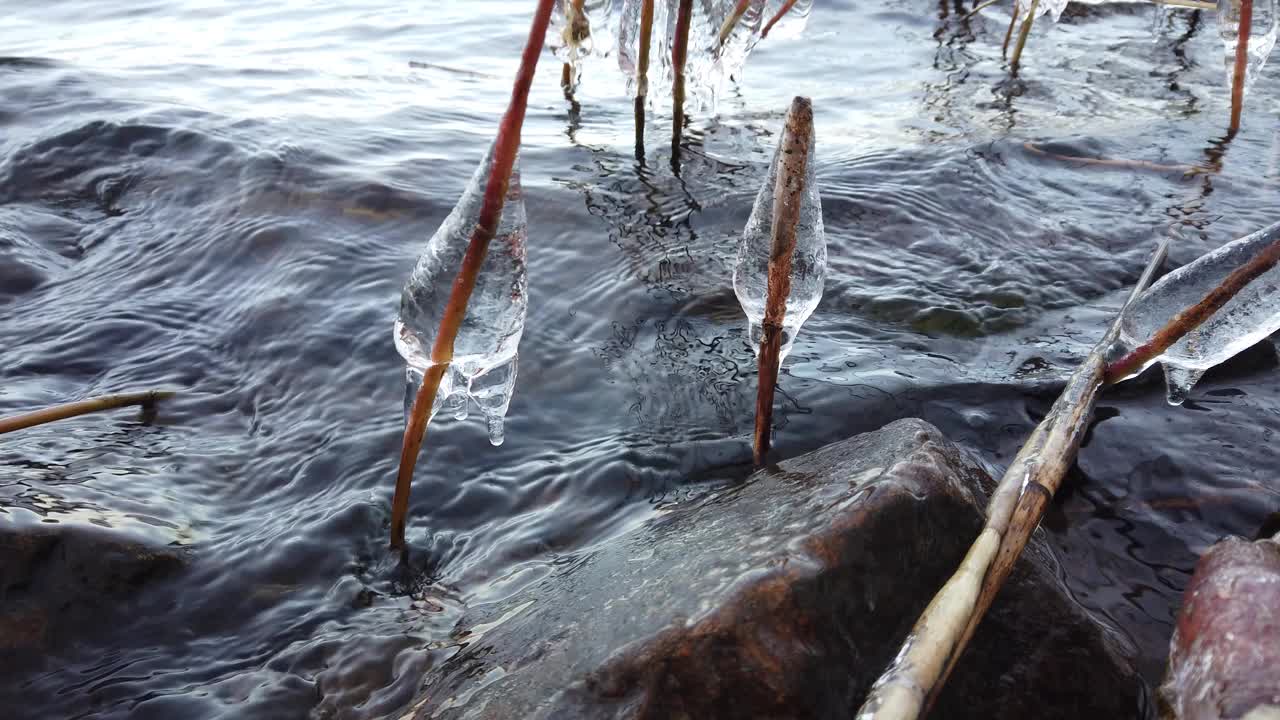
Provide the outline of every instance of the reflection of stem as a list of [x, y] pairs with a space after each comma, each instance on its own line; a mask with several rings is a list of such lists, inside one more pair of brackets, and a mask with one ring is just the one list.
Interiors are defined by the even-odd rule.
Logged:
[[1115, 383], [1130, 376], [1144, 367], [1208, 319], [1228, 302], [1248, 284], [1274, 267], [1280, 260], [1280, 236], [1260, 250], [1246, 263], [1235, 270], [1198, 302], [1180, 311], [1147, 342], [1120, 359], [1106, 366], [1106, 379], [1108, 383]]
[[761, 34], [761, 39], [766, 38], [768, 34], [776, 23], [778, 23], [786, 13], [790, 11], [796, 3], [797, 0], [787, 0], [779, 10], [768, 22], [764, 27]]
[[413, 472], [440, 382], [453, 357], [454, 343], [491, 241], [497, 231], [520, 143], [520, 135], [532, 82], [555, 0], [539, 0], [513, 88], [509, 106], [500, 124], [493, 151], [491, 171], [486, 183], [480, 212], [460, 268], [454, 280], [431, 354], [431, 364], [425, 371], [422, 385], [414, 400], [406, 426], [392, 507], [391, 528], [391, 548], [402, 548]]
[[1239, 129], [1242, 112], [1248, 61], [1248, 47], [1251, 31], [1253, 8], [1253, 0], [1240, 0], [1240, 9], [1231, 98], [1231, 114], [1228, 132], [1232, 134], [1236, 133]]
[[673, 104], [672, 166], [678, 169], [681, 137], [684, 121], [685, 69], [692, 11], [692, 0], [680, 0], [672, 54], [673, 66]]
[[780, 364], [780, 353], [787, 298], [790, 292], [793, 255], [797, 240], [797, 228], [805, 187], [806, 171], [810, 156], [813, 128], [812, 107], [808, 98], [796, 97], [793, 101], [784, 126], [784, 134], [778, 152], [778, 162], [774, 188], [771, 247], [768, 270], [763, 332], [759, 353], [759, 372], [753, 456], [756, 466], [763, 465], [769, 449], [773, 401]]
[[1074, 459], [1086, 432], [1104, 377], [1104, 356], [1119, 333], [1120, 319], [1152, 278], [1164, 259], [1167, 243], [1162, 241], [1118, 316], [1072, 377], [1047, 416], [1040, 422], [1007, 469], [988, 501], [984, 526], [954, 574], [936, 594], [917, 621], [891, 665], [876, 682], [858, 717], [873, 717], [882, 720], [920, 719], [929, 712], [977, 627], [1017, 561]]
[[644, 159], [644, 136], [645, 108], [648, 90], [647, 81], [654, 11], [654, 0], [643, 0], [641, 7], [637, 80], [637, 94], [635, 102], [636, 148], [637, 159]]
[[154, 405], [157, 401], [171, 397], [173, 392], [154, 391], [114, 394], [61, 405], [7, 418], [0, 418], [0, 434], [6, 433], [90, 413], [134, 405], [140, 405], [146, 408]]
[[751, 0], [739, 0], [733, 10], [725, 20], [720, 29], [718, 37], [718, 47], [723, 48], [740, 19], [748, 8]]
[[1021, 55], [1030, 32], [1034, 21], [1040, 0], [1032, 0], [1026, 20], [1023, 22], [1013, 54], [1010, 63], [1010, 73], [1016, 76], [1019, 67]]

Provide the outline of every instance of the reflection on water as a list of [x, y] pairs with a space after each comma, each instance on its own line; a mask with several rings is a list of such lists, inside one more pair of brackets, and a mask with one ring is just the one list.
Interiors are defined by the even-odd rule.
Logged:
[[[1166, 40], [1149, 42], [1149, 7], [1116, 4], [1070, 10], [1026, 51], [1020, 80], [1008, 83], [998, 53], [1006, 19], [996, 12], [968, 19], [957, 2], [819, 3], [803, 38], [771, 37], [757, 47], [741, 85], [722, 96], [718, 116], [692, 114], [677, 178], [670, 170], [670, 115], [651, 110], [644, 152], [636, 158], [633, 109], [613, 58], [590, 59], [569, 102], [547, 57], [531, 99], [521, 160], [529, 217], [529, 314], [505, 445], [491, 448], [478, 420], [433, 422], [414, 490], [408, 566], [386, 553], [387, 512], [401, 428], [402, 366], [387, 332], [408, 270], [483, 155], [506, 99], [528, 8], [515, 2], [441, 3], [430, 11], [368, 2], [323, 8], [300, 2], [128, 8], [98, 0], [7, 4], [0, 92], [0, 413], [126, 388], [167, 387], [181, 392], [150, 419], [120, 411], [0, 438], [0, 536], [51, 526], [85, 548], [98, 531], [183, 555], [183, 565], [96, 605], [73, 604], [64, 618], [76, 641], [0, 656], [1, 701], [40, 717], [386, 717], [406, 712], [425, 672], [465, 643], [462, 608], [510, 595], [673, 502], [746, 476], [755, 367], [730, 282], [732, 256], [792, 95], [813, 97], [830, 264], [824, 299], [800, 336], [779, 384], [777, 452], [789, 456], [908, 415], [928, 419], [997, 472], [1052, 402], [1062, 379], [1095, 341], [1162, 233], [1177, 231], [1170, 268], [1274, 220], [1279, 144], [1265, 121], [1275, 78], [1261, 76], [1240, 134], [1226, 140], [1219, 43], [1194, 13], [1179, 13]], [[1124, 628], [1150, 681], [1159, 675], [1175, 606], [1197, 554], [1222, 533], [1252, 535], [1278, 503], [1271, 439], [1278, 425], [1274, 351], [1262, 347], [1209, 373], [1181, 412], [1164, 407], [1158, 377], [1110, 391], [1074, 475], [1046, 525], [1079, 601]], [[1027, 149], [1028, 141], [1057, 155], [1211, 167], [1196, 175], [1062, 161]], [[33, 591], [7, 581], [0, 598], [25, 604]]]

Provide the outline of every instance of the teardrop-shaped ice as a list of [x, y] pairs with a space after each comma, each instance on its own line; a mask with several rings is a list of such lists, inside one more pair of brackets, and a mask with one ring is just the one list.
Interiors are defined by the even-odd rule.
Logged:
[[[1186, 335], [1155, 360], [1177, 369], [1178, 384], [1188, 390], [1202, 372], [1225, 361], [1280, 329], [1280, 265], [1258, 276], [1197, 328]], [[1121, 321], [1119, 347], [1126, 351], [1146, 343], [1178, 313], [1198, 303], [1236, 269], [1249, 261], [1263, 248], [1280, 239], [1280, 222], [1221, 247], [1170, 273], [1155, 283], [1136, 300]], [[1169, 372], [1171, 397], [1173, 403], [1174, 374]], [[1187, 383], [1189, 372], [1197, 373]]]
[[[1248, 46], [1244, 88], [1246, 92], [1256, 80], [1276, 44], [1277, 30], [1276, 0], [1253, 0]], [[1224, 46], [1224, 62], [1228, 90], [1233, 86], [1235, 59], [1240, 32], [1241, 9], [1244, 4], [1239, 0], [1218, 0], [1218, 31]]]
[[[800, 194], [799, 221], [797, 225], [790, 289], [786, 302], [779, 363], [786, 357], [801, 326], [816, 308], [821, 298], [825, 279], [827, 254], [820, 195], [815, 172], [815, 139], [812, 135], [809, 139], [810, 155], [804, 171], [804, 186]], [[765, 182], [756, 197], [752, 211], [741, 238], [733, 273], [733, 282], [735, 293], [747, 316], [750, 342], [754, 352], [759, 352], [768, 286], [768, 270], [772, 247], [775, 192], [786, 134], [782, 133]]]
[[[453, 358], [434, 400], [432, 416], [442, 409], [455, 417], [466, 418], [468, 395], [476, 400], [490, 422], [490, 436], [496, 445], [501, 442], [501, 427], [515, 379], [515, 360], [527, 310], [526, 215], [517, 160], [511, 176], [497, 231], [492, 239], [454, 343]], [[430, 239], [402, 292], [401, 308], [394, 330], [395, 345], [409, 367], [410, 394], [431, 363], [431, 351], [456, 277], [479, 219], [486, 184], [494, 162], [492, 146], [470, 181], [457, 205]], [[477, 397], [473, 388], [483, 388], [483, 395]], [[499, 431], [492, 431], [495, 413]]]
[[1204, 374], [1203, 370], [1189, 368], [1173, 362], [1164, 362], [1162, 364], [1166, 379], [1167, 389], [1167, 399], [1170, 404], [1176, 406], [1183, 404], [1194, 386]]

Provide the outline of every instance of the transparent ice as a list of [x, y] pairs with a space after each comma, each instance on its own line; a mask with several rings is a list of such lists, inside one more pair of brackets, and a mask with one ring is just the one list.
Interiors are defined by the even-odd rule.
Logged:
[[1153, 7], [1152, 25], [1151, 29], [1152, 39], [1153, 43], [1158, 42], [1163, 36], [1173, 9], [1169, 6], [1161, 3], [1156, 3]]
[[615, 15], [617, 0], [585, 0], [582, 13], [576, 12], [574, 0], [556, 0], [545, 40], [546, 45], [559, 60], [576, 66], [583, 59], [589, 55], [603, 56], [612, 52], [614, 45], [612, 26], [616, 20]]
[[[1036, 7], [1036, 18], [1038, 19], [1047, 14], [1052, 14], [1054, 22], [1058, 22], [1068, 3], [1068, 0], [1041, 0]], [[1017, 23], [1023, 23], [1030, 11], [1032, 0], [1016, 0], [1018, 17]]]
[[[1276, 0], [1254, 0], [1250, 30], [1244, 88], [1246, 93], [1256, 80], [1276, 44], [1277, 30]], [[1235, 57], [1239, 36], [1241, 0], [1218, 0], [1218, 30], [1224, 46], [1224, 62], [1228, 90], [1233, 86]]]
[[[504, 441], [504, 421], [516, 379], [517, 353], [527, 310], [526, 215], [517, 160], [512, 174], [497, 231], [492, 240], [454, 344], [453, 361], [442, 380], [430, 416], [442, 411], [458, 419], [466, 419], [470, 400], [474, 401], [485, 417], [490, 441], [497, 446]], [[454, 209], [432, 236], [403, 290], [400, 313], [393, 328], [396, 347], [407, 364], [406, 414], [431, 360], [431, 350], [456, 276], [479, 217], [486, 183], [493, 164], [493, 150], [491, 146]]]
[[[805, 28], [813, 5], [813, 0], [798, 0], [770, 31], [769, 37], [775, 39], [793, 39], [799, 37]], [[767, 23], [778, 14], [787, 0], [767, 0], [764, 16], [764, 22]]]
[[[1164, 366], [1170, 404], [1180, 405], [1206, 370], [1225, 361], [1280, 329], [1280, 267], [1276, 267], [1251, 282], [1214, 315], [1156, 359]], [[1144, 344], [1179, 312], [1199, 301], [1233, 271], [1249, 260], [1262, 248], [1280, 238], [1279, 223], [1221, 247], [1166, 275], [1142, 294], [1122, 320], [1116, 356]]]
[[[780, 357], [780, 364], [789, 352], [799, 328], [817, 307], [823, 292], [827, 255], [820, 195], [815, 173], [813, 138], [810, 138], [811, 155], [806, 168], [792, 268], [790, 292], [786, 301]], [[782, 137], [772, 161], [766, 181], [756, 197], [753, 208], [740, 241], [733, 273], [733, 282], [735, 293], [747, 316], [751, 348], [758, 354], [761, 340], [768, 280], [768, 267], [772, 244], [774, 191], [782, 155]]]

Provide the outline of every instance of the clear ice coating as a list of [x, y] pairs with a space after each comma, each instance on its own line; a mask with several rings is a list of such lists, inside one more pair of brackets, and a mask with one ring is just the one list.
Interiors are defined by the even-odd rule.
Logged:
[[[1168, 399], [1171, 404], [1180, 405], [1206, 370], [1225, 361], [1280, 329], [1280, 267], [1275, 267], [1254, 280], [1194, 331], [1189, 333], [1155, 360], [1163, 364], [1168, 386]], [[1166, 275], [1140, 296], [1121, 321], [1120, 336], [1113, 357], [1142, 345], [1179, 312], [1197, 303], [1232, 272], [1252, 258], [1259, 250], [1280, 238], [1280, 227], [1278, 223], [1221, 247]]]
[[[813, 5], [813, 0], [797, 0], [769, 31], [769, 38], [795, 38], [800, 36], [806, 26], [808, 17]], [[772, 21], [785, 6], [788, 0], [767, 0], [765, 11], [765, 23]]]
[[[455, 341], [453, 359], [442, 380], [431, 411], [431, 418], [442, 410], [458, 419], [466, 419], [470, 399], [479, 407], [486, 420], [490, 441], [497, 446], [504, 441], [504, 419], [513, 391], [517, 367], [517, 351], [527, 311], [526, 216], [517, 160], [511, 177], [497, 231], [490, 245]], [[401, 309], [393, 330], [396, 347], [407, 364], [406, 414], [431, 360], [431, 350], [456, 276], [480, 215], [485, 185], [493, 165], [492, 146], [452, 211], [428, 242], [402, 292]]]
[[[1058, 22], [1068, 3], [1068, 0], [1041, 0], [1036, 7], [1036, 17], [1037, 19], [1047, 14], [1052, 14], [1054, 22]], [[1032, 0], [1016, 0], [1018, 23], [1024, 22], [1031, 9]]]
[[575, 66], [588, 55], [607, 55], [612, 51], [614, 43], [612, 31], [617, 0], [587, 0], [580, 5], [574, 0], [557, 0], [553, 7], [553, 12], [545, 39], [546, 45], [559, 60]]
[[[1256, 80], [1276, 44], [1277, 30], [1276, 0], [1253, 0], [1244, 88], [1246, 93]], [[1218, 0], [1218, 30], [1224, 45], [1224, 59], [1227, 87], [1231, 88], [1233, 84], [1235, 57], [1239, 39], [1241, 0]]]
[[[762, 27], [771, 6], [783, 4], [772, 0], [751, 0], [723, 45], [719, 41], [720, 30], [737, 5], [737, 0], [695, 0], [692, 11], [685, 70], [686, 94], [686, 109], [692, 111], [707, 109], [713, 112], [729, 81], [740, 78], [748, 56], [759, 40]], [[650, 44], [646, 99], [651, 104], [669, 99], [674, 72], [672, 55], [678, 12], [678, 0], [655, 0]], [[635, 97], [638, 87], [640, 28], [643, 0], [624, 0], [618, 31], [619, 67], [627, 78], [628, 94]], [[788, 15], [798, 13], [802, 4], [806, 15], [813, 0], [797, 4]]]
[[[810, 159], [806, 167], [792, 268], [790, 292], [786, 302], [779, 364], [788, 355], [800, 327], [816, 308], [822, 296], [826, 271], [827, 255], [820, 195], [816, 179], [814, 138], [810, 138]], [[747, 316], [750, 342], [753, 352], [759, 353], [767, 292], [769, 259], [771, 255], [774, 195], [782, 154], [783, 134], [771, 163], [767, 179], [757, 196], [740, 241], [733, 273], [733, 282], [735, 293]]]

